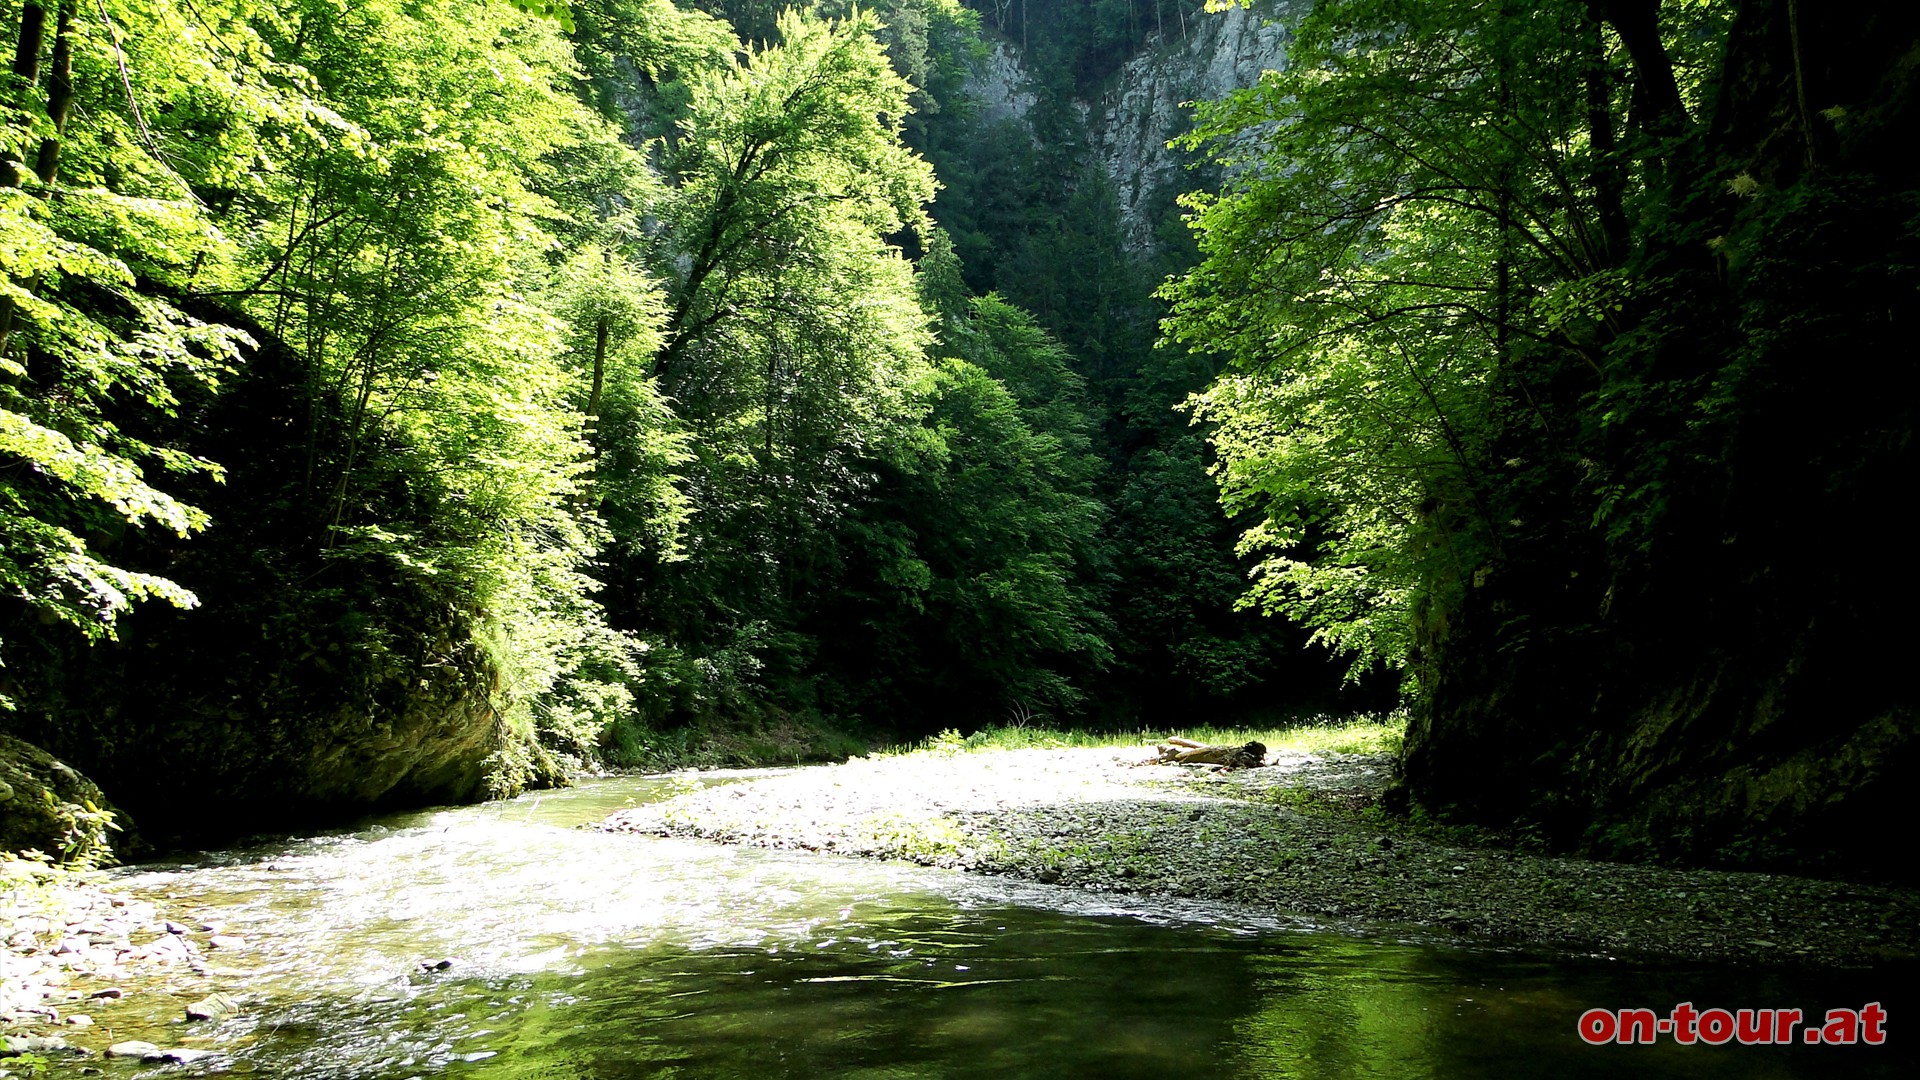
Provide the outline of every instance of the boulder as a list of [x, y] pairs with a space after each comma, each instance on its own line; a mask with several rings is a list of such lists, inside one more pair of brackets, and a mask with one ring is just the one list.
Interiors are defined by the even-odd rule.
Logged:
[[98, 786], [74, 768], [34, 744], [0, 732], [0, 851], [17, 852], [36, 850], [62, 863], [97, 865], [114, 861], [116, 849], [125, 850], [132, 842], [129, 822], [107, 799]]

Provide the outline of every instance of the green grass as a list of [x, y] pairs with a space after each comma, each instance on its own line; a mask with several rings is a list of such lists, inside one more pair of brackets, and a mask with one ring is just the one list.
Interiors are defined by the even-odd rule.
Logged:
[[1346, 717], [1322, 717], [1306, 723], [1277, 728], [1227, 728], [1211, 726], [1149, 729], [1127, 732], [1087, 732], [1024, 726], [987, 727], [964, 737], [952, 729], [888, 753], [899, 754], [950, 754], [992, 750], [1137, 747], [1154, 744], [1171, 735], [1211, 744], [1236, 746], [1253, 740], [1265, 744], [1270, 751], [1291, 751], [1319, 754], [1346, 753], [1399, 753], [1408, 721], [1404, 712]]

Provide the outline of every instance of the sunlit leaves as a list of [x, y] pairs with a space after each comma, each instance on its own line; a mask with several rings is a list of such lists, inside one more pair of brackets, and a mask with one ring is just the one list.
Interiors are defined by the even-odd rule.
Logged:
[[555, 22], [565, 31], [571, 33], [576, 29], [569, 6], [558, 0], [507, 0], [517, 9]]
[[1411, 604], [1463, 589], [1478, 567], [1497, 557], [1510, 521], [1495, 441], [1506, 394], [1555, 374], [1624, 300], [1600, 217], [1585, 79], [1593, 64], [1591, 27], [1578, 4], [1409, 6], [1388, 0], [1344, 0], [1321, 5], [1298, 26], [1288, 72], [1268, 74], [1259, 86], [1202, 108], [1189, 147], [1208, 150], [1227, 175], [1223, 192], [1187, 199], [1205, 262], [1165, 291], [1176, 307], [1167, 329], [1182, 343], [1229, 358], [1236, 370], [1194, 400], [1195, 417], [1213, 422], [1224, 505], [1265, 519], [1245, 536], [1243, 550], [1261, 556], [1248, 602], [1289, 614], [1364, 663], [1404, 661], [1411, 642]]

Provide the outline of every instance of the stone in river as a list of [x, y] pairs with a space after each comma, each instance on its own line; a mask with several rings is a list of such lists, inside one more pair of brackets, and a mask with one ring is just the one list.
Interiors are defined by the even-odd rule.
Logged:
[[245, 940], [237, 936], [218, 934], [214, 934], [208, 938], [208, 945], [213, 948], [237, 949], [245, 946]]
[[14, 1035], [0, 1037], [0, 1058], [11, 1057], [26, 1054], [37, 1054], [68, 1050], [69, 1046], [63, 1038], [57, 1037]]
[[188, 1020], [222, 1020], [232, 1016], [239, 1012], [238, 1002], [230, 995], [223, 993], [214, 993], [205, 998], [190, 1004], [186, 1008], [186, 1015]]
[[189, 1048], [162, 1048], [150, 1042], [131, 1040], [111, 1045], [106, 1052], [107, 1057], [135, 1058], [148, 1063], [166, 1062], [189, 1063], [214, 1055], [214, 1051]]

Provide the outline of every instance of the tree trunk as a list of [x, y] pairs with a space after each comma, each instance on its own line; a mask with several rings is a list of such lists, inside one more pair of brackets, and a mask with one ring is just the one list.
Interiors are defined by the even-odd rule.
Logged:
[[1267, 749], [1264, 744], [1255, 741], [1239, 746], [1210, 745], [1179, 737], [1170, 737], [1156, 749], [1156, 758], [1149, 764], [1183, 764], [1216, 765], [1224, 769], [1253, 768], [1264, 765]]
[[24, 99], [27, 93], [37, 85], [41, 49], [44, 43], [45, 23], [45, 10], [41, 0], [25, 0], [12, 71], [18, 81], [15, 88], [20, 99]]
[[590, 393], [585, 412], [590, 421], [598, 419], [600, 412], [604, 380], [606, 356], [609, 333], [609, 317], [603, 314], [597, 319], [595, 349]]
[[1583, 28], [1583, 47], [1588, 55], [1585, 75], [1589, 138], [1592, 158], [1589, 181], [1594, 189], [1599, 228], [1599, 241], [1595, 246], [1596, 269], [1617, 266], [1625, 255], [1629, 241], [1629, 226], [1624, 207], [1627, 179], [1618, 159], [1608, 66], [1601, 24], [1597, 16], [1589, 18]]
[[[25, 0], [16, 46], [16, 53], [11, 70], [14, 80], [11, 96], [16, 107], [25, 111], [38, 81], [40, 57], [45, 35], [45, 10], [41, 0]], [[0, 147], [0, 187], [17, 188], [24, 182], [24, 163], [15, 160], [15, 151], [24, 149], [13, 146], [11, 130], [6, 144]], [[14, 327], [16, 307], [11, 298], [0, 299], [0, 357], [6, 353]]]
[[54, 132], [41, 143], [36, 164], [36, 171], [43, 185], [52, 185], [57, 175], [61, 143], [74, 95], [72, 82], [73, 20], [78, 0], [62, 0], [57, 16], [55, 41], [49, 82], [47, 108]]
[[1633, 65], [1635, 79], [1631, 121], [1641, 130], [1659, 139], [1681, 133], [1690, 123], [1678, 87], [1671, 59], [1666, 53], [1660, 36], [1659, 11], [1661, 0], [1588, 0], [1589, 10], [1598, 18], [1612, 25], [1619, 35]]

